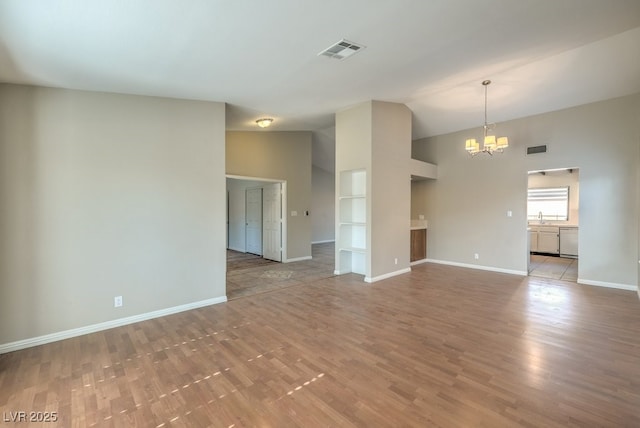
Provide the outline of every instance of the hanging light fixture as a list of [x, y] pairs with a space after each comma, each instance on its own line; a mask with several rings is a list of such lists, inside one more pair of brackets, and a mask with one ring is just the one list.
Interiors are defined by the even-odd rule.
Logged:
[[491, 81], [489, 80], [484, 80], [482, 84], [485, 90], [484, 119], [483, 134], [483, 146], [481, 150], [478, 142], [475, 138], [467, 139], [465, 146], [466, 151], [472, 156], [474, 156], [479, 153], [486, 153], [492, 156], [494, 152], [502, 153], [504, 148], [508, 147], [508, 137], [497, 137], [494, 135], [490, 135], [494, 129], [496, 124], [487, 122], [487, 88]]
[[257, 120], [256, 121], [257, 125], [262, 128], [265, 128], [270, 126], [273, 121], [273, 119], [271, 118], [261, 118]]

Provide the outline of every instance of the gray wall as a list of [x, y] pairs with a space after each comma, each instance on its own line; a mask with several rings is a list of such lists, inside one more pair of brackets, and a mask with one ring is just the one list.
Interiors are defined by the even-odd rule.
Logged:
[[334, 241], [335, 237], [335, 174], [315, 166], [312, 167], [312, 207], [311, 211], [312, 229], [312, 242], [321, 242]]
[[[224, 144], [225, 104], [32, 87], [2, 84], [0, 90], [0, 344], [12, 342], [225, 296], [225, 217]], [[123, 295], [124, 307], [114, 309], [114, 298]]]
[[[311, 220], [309, 216], [305, 216], [303, 212], [311, 210], [311, 132], [304, 131], [286, 132], [274, 132], [260, 131], [254, 132], [228, 131], [226, 135], [226, 174], [232, 175], [282, 180], [287, 182], [287, 259], [293, 259], [311, 257]], [[298, 216], [291, 216], [292, 211], [297, 211]]]
[[[578, 166], [580, 173], [579, 281], [596, 285], [638, 286], [638, 226], [637, 181], [640, 144], [640, 94], [629, 96], [497, 124], [499, 133], [509, 136], [511, 145], [505, 153], [493, 156], [479, 155], [472, 159], [464, 152], [464, 139], [482, 133], [480, 128], [414, 141], [413, 157], [438, 164], [438, 180], [420, 182], [414, 186], [413, 194], [421, 191], [428, 222], [428, 250], [430, 259], [524, 272], [527, 266], [526, 225], [526, 203], [527, 171]], [[526, 156], [526, 146], [548, 145], [548, 153]], [[506, 210], [513, 210], [513, 218], [506, 217]], [[480, 260], [474, 260], [473, 253], [480, 253]]]

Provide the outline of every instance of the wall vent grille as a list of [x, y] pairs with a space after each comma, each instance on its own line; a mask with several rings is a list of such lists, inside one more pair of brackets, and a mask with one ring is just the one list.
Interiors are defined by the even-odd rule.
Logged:
[[547, 150], [547, 146], [545, 145], [541, 145], [539, 146], [533, 146], [527, 147], [527, 155], [541, 153], [545, 153]]

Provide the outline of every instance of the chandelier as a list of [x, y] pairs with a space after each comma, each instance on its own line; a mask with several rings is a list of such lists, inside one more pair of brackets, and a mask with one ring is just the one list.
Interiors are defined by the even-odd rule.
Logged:
[[483, 134], [483, 146], [481, 150], [479, 143], [475, 138], [467, 139], [465, 146], [466, 151], [472, 156], [474, 156], [479, 153], [486, 153], [492, 156], [494, 152], [502, 153], [504, 148], [508, 147], [508, 137], [496, 137], [493, 133], [496, 123], [487, 123], [487, 88], [491, 81], [489, 80], [484, 80], [482, 84], [485, 90], [484, 119]]

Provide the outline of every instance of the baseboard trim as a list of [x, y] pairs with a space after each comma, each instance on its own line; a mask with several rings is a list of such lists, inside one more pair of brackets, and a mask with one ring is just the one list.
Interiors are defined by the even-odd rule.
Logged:
[[630, 291], [637, 291], [638, 289], [636, 286], [624, 284], [614, 283], [601, 281], [597, 281], [578, 278], [576, 283], [586, 285], [602, 287], [609, 288], [625, 290]]
[[327, 243], [331, 243], [335, 242], [335, 239], [330, 239], [332, 240], [324, 240], [316, 241], [312, 241], [311, 244], [318, 244]]
[[235, 251], [243, 253], [246, 253], [246, 249], [244, 248], [240, 249], [240, 248], [231, 247], [231, 246], [226, 249], [230, 250]]
[[386, 279], [403, 274], [411, 272], [411, 268], [409, 267], [400, 270], [381, 275], [374, 277], [366, 277], [365, 275], [364, 281], [368, 283], [371, 283], [379, 281]]
[[126, 325], [134, 323], [203, 307], [226, 302], [228, 298], [225, 296], [209, 299], [186, 304], [168, 308], [141, 314], [100, 323], [78, 328], [63, 331], [4, 344], [0, 344], [0, 354], [16, 351], [57, 341], [92, 333]]
[[421, 264], [426, 263], [430, 260], [427, 259], [420, 259], [422, 260], [418, 260], [411, 262], [410, 261], [410, 266], [413, 266]]
[[312, 256], [303, 256], [305, 257], [300, 257], [296, 258], [286, 259], [283, 263], [297, 262], [298, 261], [311, 260], [312, 258]]
[[495, 267], [463, 263], [448, 261], [433, 259], [426, 259], [425, 262], [440, 264], [473, 269], [509, 274], [523, 276], [527, 276], [529, 272], [516, 270], [506, 269]]

